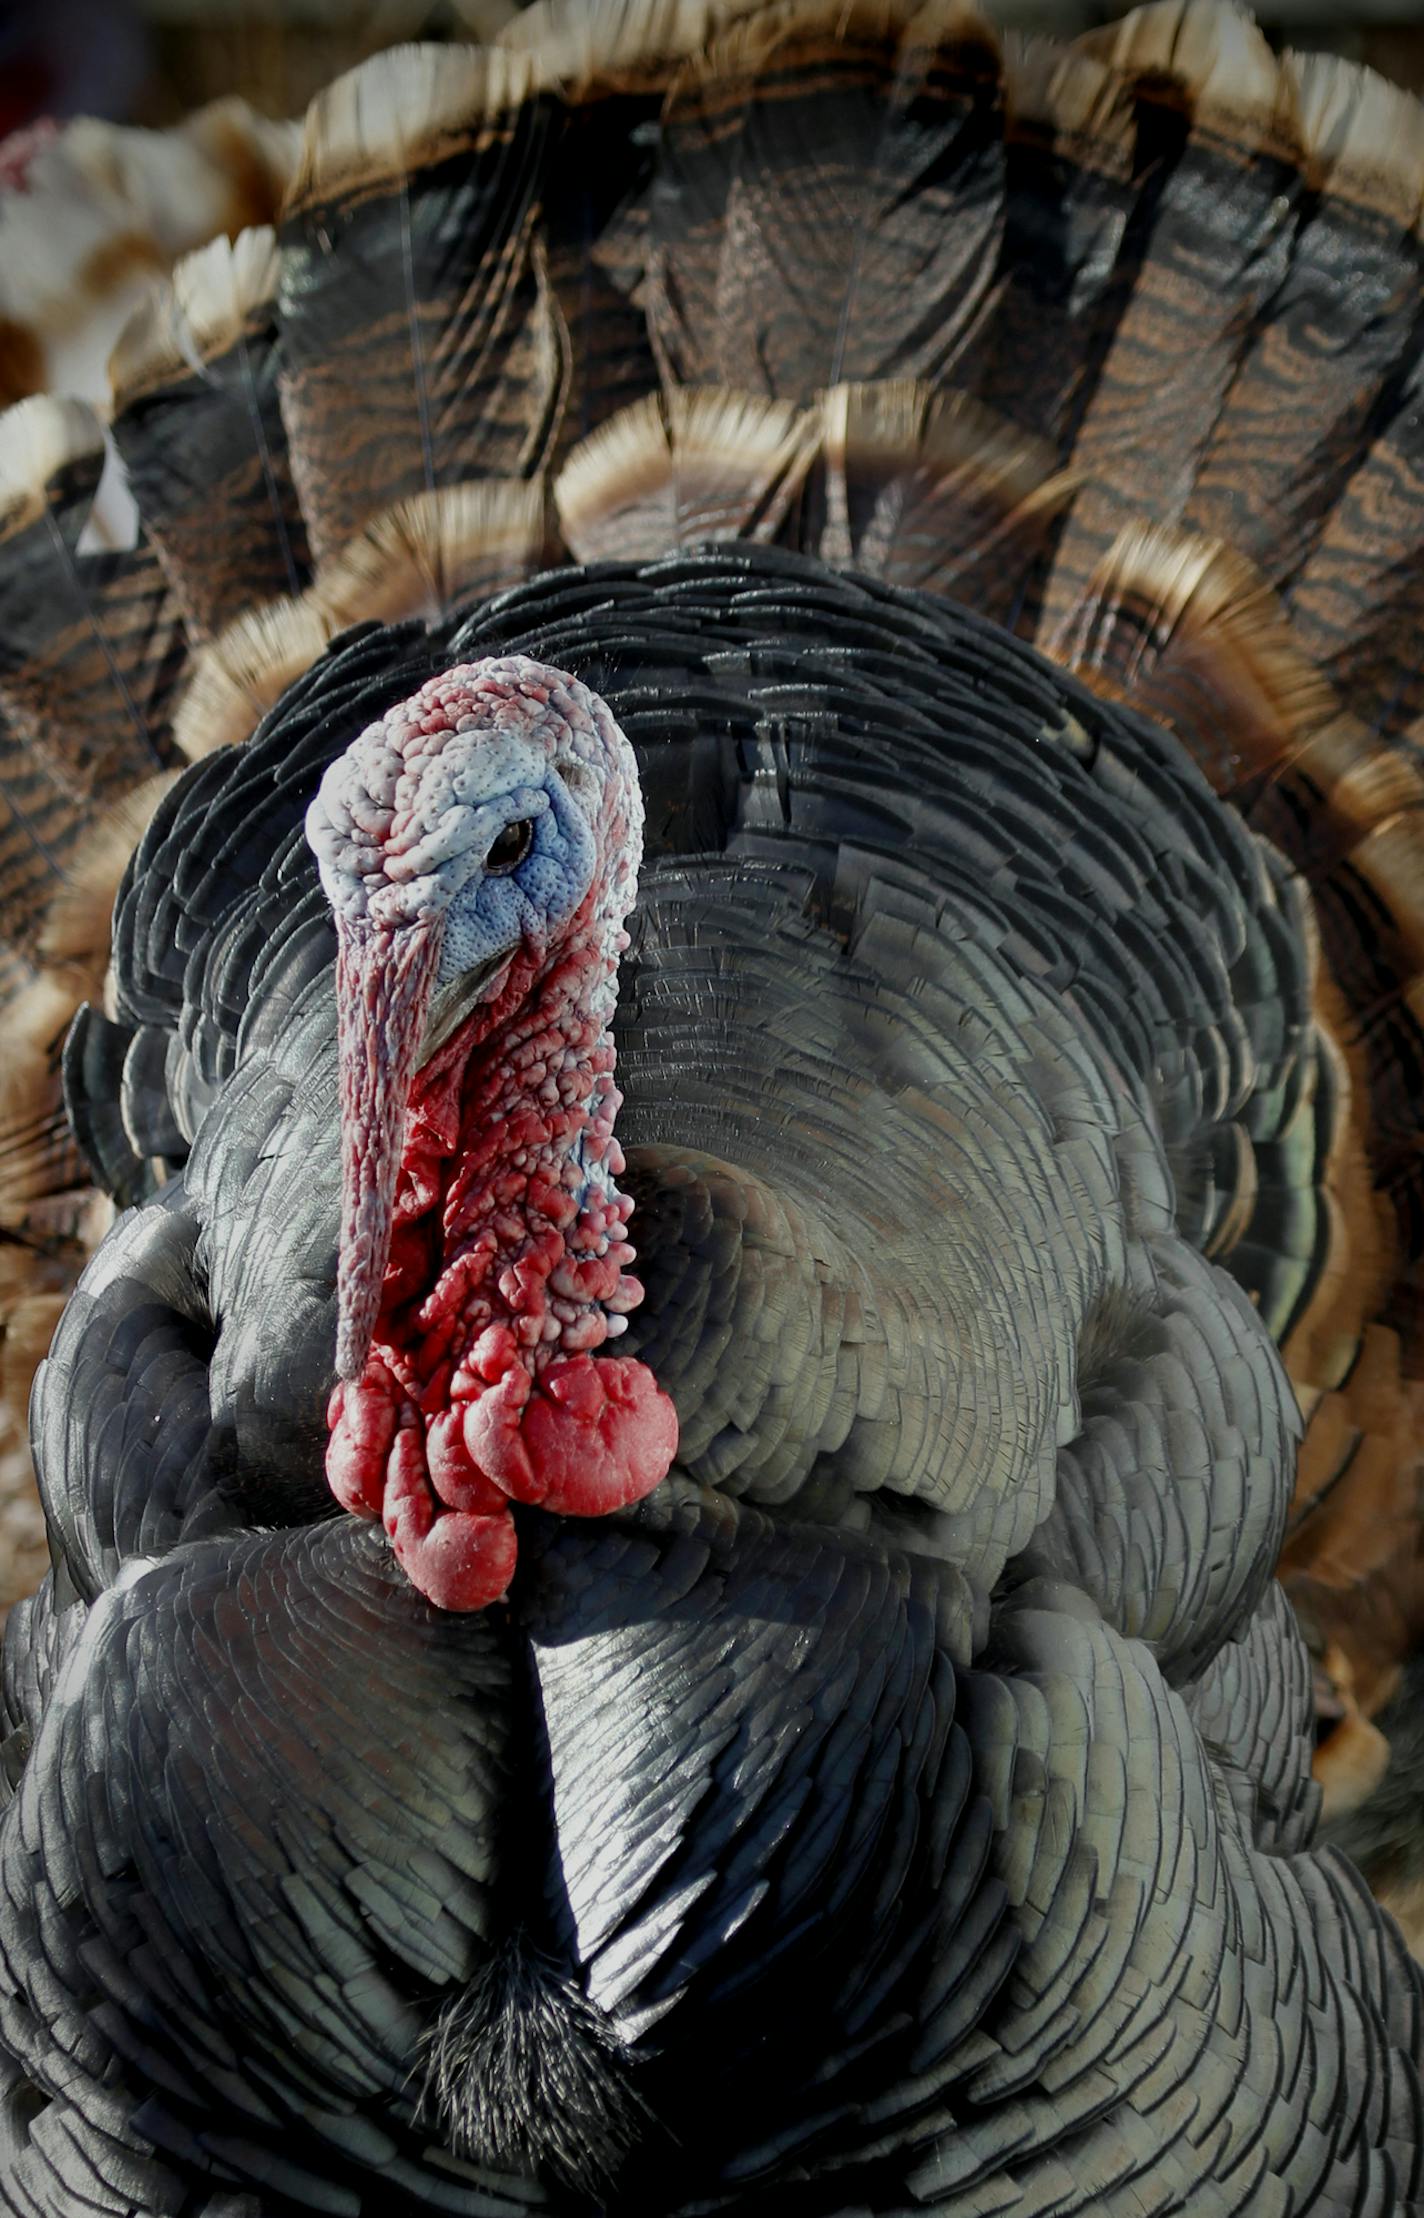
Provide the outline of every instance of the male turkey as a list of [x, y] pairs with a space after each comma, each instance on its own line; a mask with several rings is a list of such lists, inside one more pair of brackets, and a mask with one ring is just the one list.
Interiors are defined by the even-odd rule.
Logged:
[[[316, 101], [278, 229], [205, 248], [120, 340], [112, 433], [144, 522], [126, 554], [80, 548], [105, 439], [79, 407], [31, 399], [1, 427], [11, 486], [1, 564], [9, 972], [55, 990], [55, 905], [119, 789], [164, 776], [114, 909], [111, 980], [64, 1042], [64, 1104], [87, 1165], [126, 1210], [87, 1267], [37, 1376], [32, 1429], [55, 1570], [8, 1630], [0, 1968], [4, 2208], [244, 2218], [327, 2212], [1253, 2213], [1424, 2211], [1421, 1979], [1350, 1864], [1312, 1846], [1311, 1663], [1272, 1571], [1291, 1520], [1326, 1500], [1314, 1595], [1324, 1644], [1329, 1584], [1389, 1573], [1412, 1524], [1418, 1357], [1418, 672], [1418, 113], [1370, 77], [1272, 55], [1225, 7], [1161, 5], [1079, 46], [1006, 48], [957, 5], [536, 8], [500, 49], [384, 56]], [[51, 1182], [23, 1194], [34, 1245], [78, 1170], [52, 1126]]]

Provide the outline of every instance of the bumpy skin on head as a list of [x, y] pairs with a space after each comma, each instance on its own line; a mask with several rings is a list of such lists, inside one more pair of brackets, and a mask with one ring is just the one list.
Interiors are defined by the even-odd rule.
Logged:
[[[447, 919], [448, 943], [441, 976], [451, 976], [523, 934], [536, 941], [565, 923], [601, 868], [606, 874], [603, 907], [623, 917], [632, 903], [641, 851], [642, 805], [632, 753], [606, 705], [577, 680], [519, 655], [458, 667], [438, 676], [367, 728], [327, 770], [307, 818], [307, 834], [338, 922], [389, 928]], [[507, 821], [536, 820], [535, 848], [516, 876], [485, 880], [480, 873], [491, 842]], [[614, 850], [599, 854], [597, 834]]]
[[[666, 1473], [676, 1448], [676, 1415], [643, 1363], [593, 1353], [620, 1332], [643, 1290], [627, 1273], [629, 1199], [620, 1193], [611, 1022], [641, 850], [642, 809], [633, 754], [605, 705], [575, 679], [516, 655], [445, 672], [364, 732], [327, 772], [306, 826], [338, 924], [343, 1176], [337, 1369], [326, 1471], [339, 1500], [356, 1514], [381, 1515], [406, 1572], [441, 1607], [480, 1608], [505, 1591], [516, 1560], [511, 1498], [578, 1515], [600, 1514], [646, 1494]], [[473, 973], [474, 1007], [419, 1061], [433, 998]], [[492, 867], [488, 858], [510, 826], [518, 861]]]

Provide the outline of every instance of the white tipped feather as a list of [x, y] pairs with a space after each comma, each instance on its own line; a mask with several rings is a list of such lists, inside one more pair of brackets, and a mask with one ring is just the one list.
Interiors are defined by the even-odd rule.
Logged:
[[1005, 102], [1012, 125], [1033, 124], [1050, 129], [1055, 139], [1069, 146], [1090, 145], [1095, 166], [1114, 170], [1129, 163], [1135, 135], [1134, 111], [1129, 84], [1103, 57], [1078, 47], [1066, 49], [1048, 37], [1008, 34], [1003, 41]]
[[501, 48], [528, 54], [537, 70], [539, 84], [572, 91], [601, 79], [636, 80], [642, 75], [661, 75], [670, 67], [700, 54], [725, 28], [761, 5], [761, 0], [540, 0], [516, 16], [499, 38]]
[[812, 461], [820, 438], [815, 415], [792, 404], [727, 390], [674, 388], [665, 396], [654, 395], [621, 411], [573, 449], [556, 483], [554, 496], [564, 541], [580, 559], [651, 557], [669, 546], [728, 536], [769, 537]]
[[985, 593], [992, 562], [1017, 543], [1024, 569], [1032, 565], [1034, 535], [1065, 507], [1080, 483], [1079, 473], [1057, 468], [1053, 446], [1003, 419], [966, 394], [938, 391], [921, 380], [888, 380], [836, 386], [823, 396], [826, 517], [819, 550], [831, 562], [944, 589], [946, 581], [974, 577]]
[[491, 593], [528, 575], [539, 565], [545, 542], [545, 496], [543, 480], [526, 481], [476, 481], [413, 496], [374, 518], [357, 538], [320, 566], [307, 598], [329, 618], [334, 631], [369, 618], [391, 623], [413, 615], [433, 621], [475, 593]]
[[500, 47], [485, 49], [428, 45], [401, 46], [374, 56], [334, 81], [315, 97], [306, 113], [300, 156], [289, 196], [288, 210], [304, 207], [354, 183], [372, 183], [401, 176], [413, 163], [437, 161], [447, 148], [454, 153], [485, 118], [515, 111], [533, 90], [534, 70], [527, 57]]
[[221, 236], [177, 262], [169, 282], [155, 289], [125, 325], [110, 358], [109, 373], [115, 410], [139, 393], [200, 367], [230, 347], [241, 335], [252, 312], [275, 295], [279, 262], [274, 232], [270, 226], [256, 226], [243, 232], [234, 240]]
[[191, 675], [173, 719], [174, 740], [188, 760], [195, 760], [227, 745], [244, 743], [264, 713], [325, 649], [337, 626], [308, 596], [278, 599], [239, 617], [194, 658]]
[[247, 228], [232, 239], [220, 237], [178, 261], [172, 279], [175, 295], [203, 352], [218, 352], [233, 338], [252, 309], [271, 299], [275, 293], [279, 263], [274, 230], [269, 224]]
[[46, 489], [61, 469], [84, 460], [100, 465], [104, 452], [104, 430], [93, 409], [82, 400], [33, 395], [0, 414], [0, 534], [7, 534], [36, 521], [48, 508]]
[[1150, 639], [1160, 647], [1188, 620], [1196, 632], [1216, 631], [1262, 658], [1275, 675], [1270, 690], [1293, 729], [1311, 730], [1333, 711], [1333, 696], [1316, 666], [1292, 647], [1278, 600], [1249, 560], [1219, 542], [1167, 526], [1133, 526], [1122, 531], [1094, 578], [1094, 589], [1107, 601], [1127, 596], [1153, 612]]
[[1074, 42], [1129, 77], [1168, 75], [1188, 86], [1199, 113], [1204, 104], [1237, 111], [1274, 112], [1282, 95], [1281, 69], [1276, 57], [1250, 14], [1230, 0], [1152, 0], [1117, 21]]
[[1282, 63], [1295, 88], [1304, 148], [1316, 174], [1313, 181], [1338, 196], [1370, 206], [1410, 229], [1424, 212], [1424, 103], [1376, 74], [1329, 55], [1287, 53]]
[[850, 456], [866, 461], [924, 465], [946, 475], [960, 471], [998, 489], [1005, 508], [1027, 513], [1039, 507], [1060, 508], [1079, 481], [1074, 472], [1057, 470], [1053, 446], [1001, 418], [969, 394], [935, 390], [923, 381], [888, 380], [870, 384], [841, 384], [823, 396], [824, 437], [829, 461], [843, 465]]
[[[1293, 761], [1307, 737], [1335, 719], [1338, 703], [1320, 669], [1298, 646], [1279, 600], [1250, 560], [1218, 540], [1166, 526], [1127, 526], [1118, 536], [1045, 652], [1087, 674], [1100, 669], [1144, 711], [1172, 724], [1218, 786]], [[1214, 708], [1207, 712], [1191, 689], [1183, 697], [1179, 682], [1189, 668], [1206, 687]], [[1177, 687], [1159, 699], [1153, 687], [1159, 663], [1177, 671]]]
[[660, 395], [655, 394], [623, 409], [590, 433], [571, 450], [555, 482], [554, 497], [561, 533], [571, 553], [588, 560], [585, 550], [601, 543], [610, 519], [651, 499], [668, 506], [671, 468], [668, 428]]

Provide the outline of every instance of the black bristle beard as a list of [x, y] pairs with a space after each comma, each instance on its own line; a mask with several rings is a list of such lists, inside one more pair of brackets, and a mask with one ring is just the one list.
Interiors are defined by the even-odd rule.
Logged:
[[437, 2127], [456, 2155], [491, 2169], [535, 2175], [602, 2204], [624, 2175], [630, 2159], [665, 2137], [631, 2079], [632, 2062], [608, 2019], [579, 1991], [563, 1968], [518, 1928], [498, 1944], [473, 1980], [443, 2006], [423, 2045], [423, 2075], [417, 2117]]

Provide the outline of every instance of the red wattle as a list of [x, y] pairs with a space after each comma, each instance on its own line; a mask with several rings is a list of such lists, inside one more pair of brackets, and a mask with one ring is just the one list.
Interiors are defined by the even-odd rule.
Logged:
[[463, 1435], [461, 1410], [457, 1408], [442, 1409], [431, 1421], [427, 1432], [426, 1447], [430, 1483], [440, 1502], [451, 1510], [489, 1514], [504, 1512], [507, 1497], [472, 1461]]
[[403, 1427], [393, 1447], [386, 1484], [383, 1522], [398, 1561], [414, 1585], [436, 1607], [454, 1612], [470, 1612], [485, 1608], [505, 1594], [514, 1573], [517, 1555], [517, 1537], [511, 1512], [503, 1505], [491, 1515], [439, 1508], [428, 1481], [420, 1436], [416, 1427]]
[[361, 1381], [349, 1386], [339, 1382], [330, 1399], [327, 1414], [329, 1433], [325, 1467], [328, 1482], [341, 1506], [354, 1516], [377, 1517], [382, 1513], [388, 1459], [399, 1410], [396, 1389], [384, 1367], [373, 1361]]
[[[535, 948], [516, 952], [495, 996], [402, 1084], [399, 1121], [383, 1094], [367, 1120], [387, 1155], [399, 1122], [401, 1159], [375, 1177], [353, 1131], [352, 1165], [389, 1213], [384, 1227], [353, 1208], [341, 1236], [355, 1258], [347, 1308], [361, 1328], [372, 1314], [365, 1361], [331, 1396], [326, 1472], [338, 1500], [353, 1514], [382, 1517], [398, 1559], [415, 1586], [442, 1608], [479, 1609], [506, 1592], [517, 1554], [511, 1501], [540, 1506], [555, 1514], [596, 1518], [645, 1497], [664, 1479], [677, 1453], [676, 1410], [642, 1361], [605, 1352], [642, 1296], [628, 1234], [632, 1203], [615, 1184], [625, 1165], [612, 1128], [620, 1102], [607, 1026], [616, 990], [616, 954], [622, 940], [590, 891], [552, 957]], [[348, 1089], [358, 1108], [376, 1095], [378, 993], [373, 985], [361, 1066]], [[360, 1270], [382, 1261], [378, 1304]]]
[[473, 1400], [437, 1411], [426, 1423], [403, 1397], [398, 1381], [376, 1356], [360, 1380], [336, 1387], [329, 1411], [328, 1478], [341, 1505], [355, 1515], [382, 1518], [398, 1559], [414, 1584], [437, 1606], [454, 1610], [481, 1609], [507, 1591], [518, 1552], [509, 1501], [538, 1505], [557, 1514], [594, 1517], [641, 1499], [662, 1481], [677, 1451], [676, 1411], [647, 1366], [634, 1358], [580, 1354], [551, 1361], [533, 1380], [517, 1360]]
[[636, 1359], [580, 1354], [548, 1364], [531, 1388], [526, 1374], [514, 1369], [466, 1409], [463, 1438], [472, 1458], [510, 1497], [563, 1515], [599, 1516], [642, 1498], [665, 1477], [676, 1452], [678, 1430], [675, 1409], [646, 1365]]

